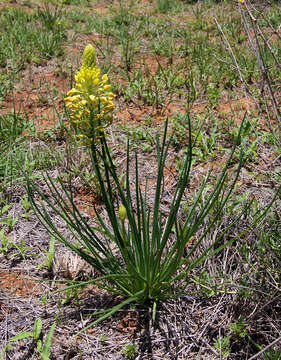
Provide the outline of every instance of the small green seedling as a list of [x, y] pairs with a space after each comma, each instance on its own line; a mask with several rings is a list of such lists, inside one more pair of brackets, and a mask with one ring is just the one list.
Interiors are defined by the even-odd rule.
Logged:
[[123, 350], [124, 355], [128, 358], [130, 359], [131, 358], [135, 356], [138, 349], [137, 345], [132, 343], [128, 343], [130, 344], [127, 344], [125, 348]]
[[42, 268], [43, 267], [47, 269], [49, 271], [51, 271], [53, 262], [54, 255], [55, 249], [55, 239], [52, 235], [51, 237], [48, 251], [45, 252], [46, 255], [45, 262], [39, 265], [38, 269]]
[[224, 358], [228, 357], [230, 354], [230, 336], [226, 336], [228, 337], [221, 337], [217, 339], [215, 337], [213, 340], [213, 345], [216, 350], [219, 351], [221, 357], [222, 356]]
[[277, 349], [277, 350], [270, 348], [269, 350], [264, 353], [264, 359], [267, 360], [280, 360], [281, 358], [281, 349]]
[[24, 210], [28, 211], [30, 209], [31, 205], [28, 199], [27, 195], [24, 195], [21, 200], [21, 203], [24, 209]]
[[25, 195], [21, 200], [21, 204], [25, 211], [26, 212], [22, 214], [21, 217], [29, 219], [30, 216], [32, 212], [31, 207], [31, 205], [28, 199], [27, 195]]
[[[75, 301], [77, 305], [78, 303], [79, 305], [79, 301], [81, 302], [80, 298], [79, 300], [79, 295], [81, 291], [82, 290], [78, 287], [73, 287], [75, 288], [67, 288], [64, 293], [64, 297], [62, 297], [60, 301], [61, 303], [61, 305], [66, 305], [71, 301]], [[74, 281], [73, 282], [74, 284]]]
[[0, 219], [0, 224], [3, 225], [7, 225], [9, 230], [10, 231], [11, 231], [18, 220], [18, 216], [17, 216], [13, 218], [11, 214], [9, 213], [7, 217], [1, 220]]
[[30, 251], [34, 249], [33, 248], [28, 246], [25, 246], [24, 239], [21, 239], [19, 243], [15, 243], [15, 242], [10, 243], [10, 245], [14, 246], [18, 251], [17, 253], [13, 254], [13, 257], [18, 255], [24, 259], [27, 257], [25, 256], [35, 256]]
[[37, 318], [34, 323], [33, 331], [23, 331], [11, 338], [10, 338], [6, 347], [6, 350], [10, 349], [11, 343], [21, 340], [29, 338], [33, 338], [33, 341], [36, 345], [36, 351], [41, 355], [41, 359], [44, 360], [49, 360], [50, 358], [50, 352], [51, 342], [54, 331], [55, 325], [57, 324], [53, 323], [47, 335], [44, 343], [42, 343], [42, 336], [43, 338], [42, 329], [42, 322], [41, 318]]
[[107, 340], [108, 336], [107, 334], [104, 334], [100, 336], [100, 341], [102, 341], [103, 342]]
[[8, 252], [8, 249], [12, 242], [10, 237], [6, 236], [4, 227], [0, 231], [0, 240], [1, 244], [0, 249], [0, 253], [3, 253], [5, 256]]
[[241, 316], [238, 321], [233, 323], [229, 325], [230, 330], [232, 330], [238, 337], [243, 338], [246, 336], [247, 336], [247, 330], [245, 329], [245, 325], [244, 320]]
[[4, 213], [8, 211], [12, 205], [11, 204], [7, 204], [5, 205], [1, 208], [0, 209], [0, 216], [2, 217]]

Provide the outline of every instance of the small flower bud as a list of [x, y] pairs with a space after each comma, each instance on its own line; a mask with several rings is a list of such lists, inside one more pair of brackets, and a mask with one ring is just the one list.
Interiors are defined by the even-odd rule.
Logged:
[[120, 219], [122, 222], [123, 224], [127, 216], [127, 212], [125, 206], [122, 204], [121, 204], [118, 211]]
[[69, 91], [68, 91], [67, 95], [70, 96], [74, 95], [77, 91], [75, 88], [73, 88]]
[[116, 95], [111, 92], [106, 95], [111, 99], [113, 99], [115, 96]]
[[104, 74], [102, 77], [102, 81], [104, 84], [108, 82], [108, 78], [107, 74]]
[[83, 54], [82, 66], [87, 68], [91, 68], [96, 67], [96, 53], [94, 47], [90, 44], [85, 47]]

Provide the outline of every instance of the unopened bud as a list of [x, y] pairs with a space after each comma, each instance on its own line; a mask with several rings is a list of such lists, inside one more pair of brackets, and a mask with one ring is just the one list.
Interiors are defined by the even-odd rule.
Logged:
[[124, 224], [124, 222], [127, 216], [127, 212], [125, 206], [122, 204], [121, 204], [118, 211], [120, 219]]
[[88, 68], [92, 68], [96, 67], [96, 53], [94, 47], [90, 44], [85, 47], [83, 54], [82, 66]]

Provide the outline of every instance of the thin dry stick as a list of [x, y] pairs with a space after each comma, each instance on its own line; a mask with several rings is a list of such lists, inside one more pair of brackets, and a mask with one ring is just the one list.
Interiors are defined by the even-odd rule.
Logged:
[[254, 100], [256, 106], [258, 107], [258, 105], [255, 98], [251, 92], [249, 87], [244, 78], [242, 72], [238, 63], [235, 55], [230, 44], [221, 27], [216, 18], [214, 18], [214, 20], [221, 34], [222, 38], [223, 41], [226, 47], [226, 49], [230, 55], [233, 60], [235, 67], [237, 70], [239, 74], [239, 77], [244, 86], [245, 93], [245, 97], [248, 98], [248, 94], [250, 94]]
[[248, 360], [252, 360], [256, 359], [266, 351], [270, 348], [276, 344], [281, 341], [281, 335], [280, 337], [268, 345], [263, 349], [255, 355]]
[[259, 60], [260, 58], [259, 65], [262, 72], [263, 78], [264, 79], [266, 83], [270, 93], [271, 101], [273, 105], [275, 112], [276, 117], [278, 121], [279, 128], [281, 129], [281, 125], [280, 112], [279, 112], [277, 103], [272, 88], [267, 69], [266, 65], [261, 55], [260, 43], [259, 45], [257, 30], [255, 26], [255, 23], [253, 23], [253, 27], [255, 32], [256, 42], [259, 54]]
[[[261, 72], [262, 78], [262, 85], [260, 90], [264, 100], [267, 109], [268, 119], [265, 119], [269, 128], [275, 139], [279, 144], [281, 143], [280, 138], [277, 137], [273, 129], [269, 120], [269, 108], [266, 97], [264, 94], [264, 85], [266, 84], [269, 91], [271, 100], [279, 129], [281, 130], [281, 115], [277, 105], [276, 99], [274, 93], [272, 89], [270, 78], [268, 73], [268, 69], [265, 64], [263, 59], [261, 53], [260, 45], [258, 39], [258, 31], [255, 25], [257, 21], [247, 7], [241, 7], [241, 14], [244, 27], [248, 37], [249, 41], [257, 60], [259, 68]], [[259, 114], [264, 117], [263, 112], [260, 106], [252, 92], [251, 92], [247, 83], [244, 79], [242, 72], [234, 53], [229, 42], [217, 20], [215, 18], [214, 20], [221, 34], [222, 39], [229, 54], [233, 61], [234, 65], [238, 71], [241, 82], [243, 83], [246, 94], [250, 94], [255, 104], [259, 111]], [[250, 26], [247, 20], [247, 14], [251, 20], [251, 26], [254, 31], [254, 39], [252, 36], [250, 30]]]
[[[257, 22], [257, 17], [254, 17], [246, 2], [245, 1], [244, 5], [246, 12], [249, 16], [251, 20], [255, 25], [258, 31], [258, 35], [262, 38], [265, 44], [269, 50], [275, 61], [277, 66], [281, 69], [281, 65], [278, 61], [268, 41], [265, 37]], [[263, 12], [259, 12], [259, 14], [267, 23], [269, 27], [270, 27], [274, 34], [276, 34], [279, 38], [280, 39], [279, 33], [278, 32], [281, 27], [281, 25], [278, 27], [277, 31], [276, 31], [268, 20], [263, 14]], [[243, 9], [242, 12], [243, 18], [245, 15]]]
[[[267, 66], [266, 65], [262, 56], [260, 45], [258, 38], [260, 36], [263, 40], [265, 45], [271, 54], [274, 60], [277, 67], [281, 69], [281, 66], [278, 61], [270, 45], [266, 39], [257, 22], [257, 18], [253, 15], [246, 2], [241, 8], [241, 12], [243, 20], [244, 27], [247, 33], [250, 42], [257, 59], [258, 63], [262, 76], [263, 84], [265, 82], [268, 88], [270, 94], [271, 102], [273, 106], [279, 130], [281, 130], [281, 116], [274, 93], [272, 88]], [[254, 32], [255, 44], [252, 38], [249, 30], [250, 26], [247, 20], [247, 14], [250, 19], [252, 28]], [[263, 85], [261, 91], [262, 94], [263, 90], [264, 85]], [[278, 142], [281, 141], [275, 137]]]

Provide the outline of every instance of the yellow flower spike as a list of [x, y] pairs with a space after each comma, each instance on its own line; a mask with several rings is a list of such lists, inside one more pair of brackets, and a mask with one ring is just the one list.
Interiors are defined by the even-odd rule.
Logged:
[[96, 54], [93, 45], [87, 45], [83, 53], [82, 65], [80, 69], [75, 75], [75, 87], [70, 90], [65, 98], [66, 106], [69, 112], [70, 125], [74, 127], [83, 138], [83, 144], [89, 145], [93, 139], [98, 140], [106, 127], [112, 123], [112, 114], [114, 107], [112, 100], [115, 96], [112, 92], [110, 92], [111, 87], [108, 83], [108, 77], [106, 73], [101, 77], [101, 72], [96, 63]]

